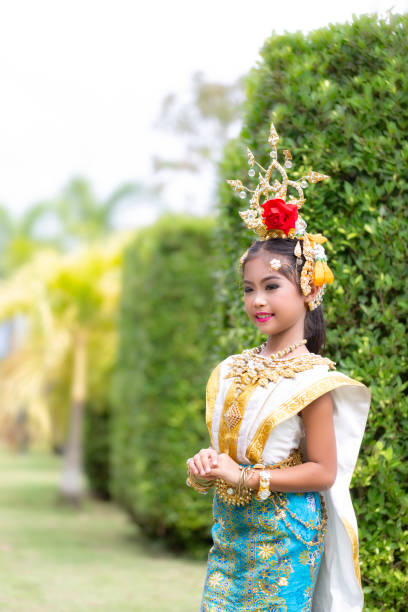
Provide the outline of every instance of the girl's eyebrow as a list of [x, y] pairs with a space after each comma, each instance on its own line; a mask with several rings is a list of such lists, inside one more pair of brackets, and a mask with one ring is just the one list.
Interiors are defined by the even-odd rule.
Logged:
[[[261, 281], [261, 283], [267, 280], [275, 279], [277, 280], [281, 280], [281, 277], [274, 275], [264, 277]], [[244, 279], [244, 283], [254, 284], [251, 281]]]

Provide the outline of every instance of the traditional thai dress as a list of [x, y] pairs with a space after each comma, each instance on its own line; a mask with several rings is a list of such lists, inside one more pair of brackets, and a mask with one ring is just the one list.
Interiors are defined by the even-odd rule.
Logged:
[[268, 467], [278, 468], [307, 461], [304, 426], [299, 412], [321, 395], [331, 391], [334, 407], [334, 424], [337, 452], [337, 475], [334, 484], [327, 490], [303, 492], [272, 492], [266, 500], [256, 500], [252, 494], [249, 502], [239, 506], [228, 502], [228, 495], [234, 495], [234, 488], [218, 479], [213, 501], [213, 544], [209, 552], [200, 612], [256, 612], [265, 611], [362, 612], [363, 602], [358, 555], [358, 529], [349, 489], [365, 427], [372, 395], [365, 385], [336, 370], [334, 362], [312, 353], [283, 360], [271, 367], [267, 359], [255, 354], [258, 348], [228, 357], [214, 368], [207, 383], [206, 396], [206, 420], [212, 447], [219, 453], [227, 453], [242, 466], [263, 463]]

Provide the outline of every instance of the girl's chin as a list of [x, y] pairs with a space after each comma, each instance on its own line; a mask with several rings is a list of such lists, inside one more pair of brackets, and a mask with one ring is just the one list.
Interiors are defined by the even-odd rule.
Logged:
[[273, 317], [265, 321], [260, 321], [256, 319], [254, 320], [254, 324], [262, 331], [264, 331], [271, 327], [273, 328], [275, 327], [274, 322], [275, 317]]

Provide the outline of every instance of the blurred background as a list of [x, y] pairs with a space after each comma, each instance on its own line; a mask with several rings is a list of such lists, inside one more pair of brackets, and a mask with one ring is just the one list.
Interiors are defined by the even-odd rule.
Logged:
[[408, 3], [361, 0], [338, 3], [288, 1], [283, 4], [262, 0], [195, 3], [179, 0], [171, 2], [17, 0], [0, 6], [0, 73], [2, 82], [0, 129], [0, 605], [5, 612], [147, 611], [198, 612], [211, 536], [211, 499], [185, 487], [186, 459], [209, 443], [205, 425], [205, 385], [216, 362], [263, 339], [245, 321], [236, 262], [251, 240], [236, 213], [243, 205], [224, 179], [247, 179], [246, 146], [266, 161], [270, 121], [275, 123], [282, 148], [291, 148], [296, 176], [311, 168], [332, 176], [326, 187], [315, 188], [306, 206], [311, 219], [321, 218], [336, 282], [325, 301], [329, 355], [341, 370], [371, 386], [374, 402], [352, 486], [361, 537], [360, 562], [367, 610], [406, 610], [408, 540], [407, 511], [408, 356], [405, 326], [408, 308], [406, 283], [408, 83], [407, 72]]

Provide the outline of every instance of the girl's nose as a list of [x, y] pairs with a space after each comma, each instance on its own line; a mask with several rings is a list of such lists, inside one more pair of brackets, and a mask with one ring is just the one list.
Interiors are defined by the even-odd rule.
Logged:
[[259, 292], [255, 297], [254, 304], [257, 306], [261, 306], [266, 304], [266, 300], [263, 294], [259, 294]]

